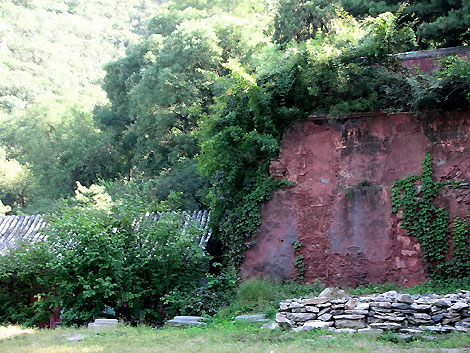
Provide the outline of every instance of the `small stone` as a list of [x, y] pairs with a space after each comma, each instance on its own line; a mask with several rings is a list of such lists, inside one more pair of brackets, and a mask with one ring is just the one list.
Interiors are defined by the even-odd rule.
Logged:
[[394, 299], [381, 295], [380, 296], [376, 296], [374, 299], [375, 302], [392, 302], [393, 300]]
[[328, 302], [328, 298], [324, 297], [316, 297], [314, 298], [309, 298], [304, 300], [305, 305], [315, 305], [322, 304]]
[[369, 303], [371, 307], [383, 309], [390, 309], [392, 306], [390, 302], [376, 302], [378, 301]]
[[412, 314], [416, 312], [416, 311], [411, 309], [407, 310], [397, 309], [393, 309], [394, 314], [395, 313], [406, 314]]
[[331, 307], [329, 307], [322, 309], [318, 314], [318, 316], [320, 316], [331, 311], [332, 310]]
[[464, 332], [470, 332], [470, 327], [460, 326], [455, 326], [455, 330], [457, 331]]
[[372, 323], [369, 325], [373, 328], [377, 328], [387, 330], [394, 330], [399, 329], [403, 326], [401, 324], [397, 323], [385, 322], [387, 323]]
[[383, 293], [384, 296], [394, 298], [398, 295], [398, 292], [393, 290], [391, 291], [390, 291]]
[[335, 321], [336, 320], [340, 320], [344, 319], [349, 320], [357, 320], [364, 319], [365, 316], [363, 315], [357, 315], [351, 314], [349, 315], [338, 315], [334, 316]]
[[318, 296], [318, 297], [335, 298], [343, 298], [347, 296], [347, 295], [345, 291], [335, 287], [328, 287], [330, 288], [325, 288]]
[[470, 306], [467, 304], [462, 302], [458, 302], [454, 304], [449, 308], [452, 310], [458, 311], [464, 309], [468, 308]]
[[430, 305], [434, 303], [434, 300], [431, 298], [426, 296], [422, 296], [415, 300], [416, 305], [417, 304], [426, 305]]
[[331, 327], [333, 324], [333, 322], [328, 322], [315, 320], [312, 320], [305, 322], [304, 327], [318, 328], [322, 328]]
[[351, 320], [345, 319], [341, 319], [339, 320], [335, 320], [335, 324], [336, 328], [343, 328], [354, 329], [365, 328], [366, 324], [364, 319], [359, 320], [355, 319]]
[[402, 317], [394, 315], [385, 315], [375, 314], [374, 317], [381, 320], [386, 321], [390, 321], [401, 322], [405, 320], [405, 317]]
[[297, 327], [294, 327], [292, 330], [292, 331], [297, 332], [306, 331], [312, 329], [312, 328], [301, 326]]
[[370, 306], [370, 304], [368, 303], [358, 303], [355, 308], [355, 310], [368, 310]]
[[441, 314], [436, 314], [438, 315], [433, 315], [431, 318], [432, 321], [436, 323], [442, 320], [445, 317]]
[[357, 306], [358, 302], [358, 301], [354, 299], [350, 299], [352, 300], [347, 301], [344, 306], [345, 309], [347, 310], [351, 310], [355, 308]]
[[417, 313], [413, 314], [413, 317], [418, 320], [431, 320], [431, 316], [427, 314], [423, 313]]
[[324, 314], [320, 316], [318, 316], [318, 319], [322, 321], [327, 321], [331, 320], [332, 316], [331, 314], [327, 313]]
[[367, 310], [345, 310], [344, 313], [347, 314], [365, 315], [368, 315], [369, 313], [369, 311]]
[[344, 310], [344, 304], [333, 304], [332, 303], [331, 308], [334, 310]]
[[411, 308], [417, 311], [429, 311], [431, 309], [431, 305], [429, 304], [419, 304], [413, 303], [411, 306]]
[[274, 330], [278, 328], [279, 328], [279, 324], [277, 322], [273, 321], [267, 323], [262, 326], [262, 329], [270, 330]]
[[282, 302], [281, 301], [279, 308], [280, 311], [286, 311], [288, 309], [289, 305], [288, 303]]
[[459, 317], [457, 318], [445, 318], [440, 322], [444, 325], [452, 324], [458, 322], [461, 318]]
[[443, 315], [443, 316], [447, 318], [457, 318], [461, 316], [459, 312], [451, 311], [447, 311], [441, 314]]
[[455, 324], [456, 327], [459, 326], [467, 327], [470, 328], [470, 319], [468, 318], [466, 319], [464, 319], [457, 322]]
[[392, 303], [392, 308], [394, 309], [409, 310], [411, 308], [410, 305], [402, 303]]
[[303, 322], [308, 320], [312, 320], [316, 319], [317, 315], [313, 313], [287, 313], [285, 314], [287, 319], [292, 320], [296, 322]]
[[291, 304], [290, 302], [289, 309], [292, 309], [301, 308], [305, 307], [305, 305], [301, 303], [297, 302], [292, 302]]
[[390, 309], [388, 309], [375, 307], [370, 309], [372, 314], [372, 311], [376, 312], [385, 313], [390, 313], [393, 311]]
[[276, 313], [276, 322], [280, 324], [285, 326], [292, 327], [294, 324], [294, 322], [287, 318], [285, 314], [278, 313], [277, 315]]
[[313, 313], [317, 313], [321, 310], [320, 309], [314, 306], [306, 306], [305, 308], [306, 312]]
[[412, 297], [408, 294], [401, 294], [400, 296], [399, 294], [396, 300], [400, 303], [412, 304], [413, 302], [413, 301]]
[[446, 312], [447, 312], [446, 308], [438, 307], [436, 306], [432, 306], [431, 308], [431, 312], [434, 314], [442, 314]]
[[348, 301], [348, 297], [344, 297], [346, 298], [341, 298], [331, 299], [329, 300], [331, 304], [344, 304]]
[[437, 300], [434, 304], [435, 306], [442, 307], [450, 307], [452, 304], [450, 300], [448, 299], [439, 299], [441, 300]]

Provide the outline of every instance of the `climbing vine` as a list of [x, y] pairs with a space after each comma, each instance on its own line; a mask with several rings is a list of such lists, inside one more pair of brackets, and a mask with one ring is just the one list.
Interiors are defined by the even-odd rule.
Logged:
[[453, 260], [445, 263], [445, 257], [449, 248], [448, 240], [449, 230], [449, 213], [443, 208], [437, 208], [433, 203], [440, 189], [447, 184], [434, 181], [432, 177], [431, 155], [426, 153], [422, 165], [422, 176], [416, 176], [412, 175], [397, 181], [392, 190], [392, 212], [402, 216], [401, 227], [407, 230], [409, 235], [417, 238], [423, 252], [423, 260], [429, 263], [428, 270], [431, 275], [437, 277], [461, 276], [466, 274], [462, 272], [463, 267], [468, 268], [468, 251], [466, 247], [467, 225], [465, 221], [455, 216], [453, 223]]
[[466, 242], [468, 234], [468, 230], [466, 220], [456, 216], [453, 222], [453, 232], [452, 236], [453, 242], [453, 256], [451, 261], [447, 263], [439, 264], [438, 267], [439, 271], [446, 277], [453, 277], [455, 276], [460, 277], [465, 274], [468, 274], [470, 270], [470, 258], [468, 250], [466, 246]]
[[295, 241], [293, 244], [294, 251], [296, 256], [294, 260], [294, 265], [296, 268], [297, 272], [296, 279], [301, 281], [304, 277], [305, 271], [306, 271], [304, 267], [304, 256], [300, 254], [300, 250], [302, 246], [302, 245], [299, 241]]

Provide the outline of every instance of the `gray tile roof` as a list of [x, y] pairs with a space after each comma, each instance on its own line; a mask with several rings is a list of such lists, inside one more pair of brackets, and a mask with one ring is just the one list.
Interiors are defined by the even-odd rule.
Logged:
[[[46, 236], [40, 232], [45, 227], [47, 223], [41, 215], [27, 215], [25, 216], [0, 216], [0, 255], [5, 253], [8, 248], [13, 248], [18, 241], [29, 241], [34, 242], [43, 240]], [[199, 225], [204, 231], [200, 237], [196, 241], [204, 250], [211, 236], [211, 232], [208, 226], [210, 215], [208, 211], [205, 211], [183, 212], [180, 217], [180, 225], [184, 230], [189, 223], [193, 222]], [[161, 214], [145, 214], [155, 220], [161, 219]]]
[[39, 232], [47, 225], [41, 215], [26, 215], [24, 216], [0, 216], [0, 254], [3, 254], [9, 248], [14, 247], [17, 241], [30, 241], [35, 242], [43, 239], [45, 237]]

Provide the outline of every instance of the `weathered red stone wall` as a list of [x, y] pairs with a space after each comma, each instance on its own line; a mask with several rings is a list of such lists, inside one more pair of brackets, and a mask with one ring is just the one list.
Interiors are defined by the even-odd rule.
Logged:
[[464, 47], [458, 47], [438, 49], [431, 50], [427, 50], [405, 53], [396, 55], [401, 61], [402, 65], [409, 69], [413, 69], [418, 68], [422, 71], [427, 72], [433, 72], [437, 70], [438, 66], [438, 62], [437, 58], [443, 56], [453, 55], [466, 58], [470, 57], [470, 49], [469, 45]]
[[[406, 285], [412, 285], [425, 279], [420, 247], [415, 239], [407, 236], [406, 231], [399, 227], [399, 219], [391, 211], [391, 189], [396, 180], [412, 174], [420, 174], [425, 151], [430, 151], [433, 161], [434, 176], [439, 180], [453, 179], [463, 181], [470, 181], [470, 112], [445, 114], [433, 113], [419, 115], [409, 114], [378, 115], [340, 120], [315, 119], [295, 124], [284, 133], [279, 160], [271, 163], [271, 174], [278, 177], [285, 177], [295, 185], [291, 189], [274, 191], [271, 200], [261, 207], [262, 224], [257, 234], [255, 247], [247, 250], [242, 272], [245, 276], [268, 275], [280, 279], [295, 278], [293, 242], [297, 240], [302, 244], [301, 253], [305, 258], [305, 281], [319, 279], [328, 284], [345, 284], [354, 285], [371, 282], [394, 282]], [[448, 208], [452, 214], [466, 215], [470, 209], [470, 189], [445, 189], [440, 196], [439, 203]]]

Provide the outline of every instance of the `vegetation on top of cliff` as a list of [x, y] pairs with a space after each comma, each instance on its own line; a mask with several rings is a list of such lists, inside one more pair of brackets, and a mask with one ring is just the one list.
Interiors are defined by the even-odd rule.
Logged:
[[423, 1], [413, 0], [406, 1], [398, 0], [338, 0], [332, 1], [318, 0], [314, 1], [302, 0], [295, 1], [281, 0], [278, 11], [274, 20], [275, 31], [273, 37], [276, 42], [283, 44], [293, 40], [300, 42], [310, 39], [315, 38], [318, 30], [327, 31], [331, 25], [331, 20], [335, 18], [335, 8], [341, 7], [357, 19], [361, 20], [370, 16], [375, 17], [383, 13], [400, 11], [402, 16], [398, 20], [399, 25], [409, 25], [417, 36], [416, 48], [423, 49], [468, 45], [470, 40], [470, 5], [467, 1], [437, 0], [427, 0]]

